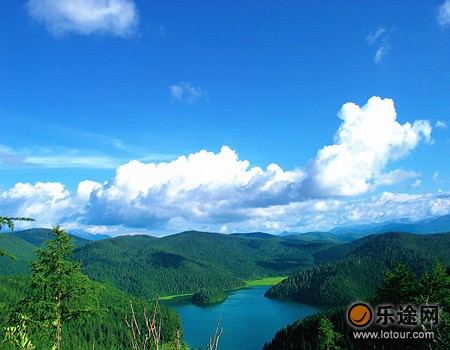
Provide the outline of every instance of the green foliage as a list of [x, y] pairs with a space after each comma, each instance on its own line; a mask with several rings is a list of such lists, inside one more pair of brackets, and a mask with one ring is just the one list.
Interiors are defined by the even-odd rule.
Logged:
[[[333, 247], [317, 252], [315, 255], [318, 261], [332, 261], [310, 268], [306, 269], [272, 287], [265, 295], [271, 297], [289, 298], [310, 304], [333, 305], [343, 305], [355, 300], [367, 298], [374, 294], [383, 283], [384, 278], [383, 271], [394, 267], [396, 261], [406, 264], [412, 268], [411, 272], [403, 271], [393, 283], [408, 285], [412, 280], [414, 273], [420, 275], [432, 266], [433, 262], [437, 259], [450, 266], [450, 234], [421, 235], [402, 233], [388, 233], [380, 235], [374, 235], [343, 245]], [[407, 294], [409, 291], [406, 287], [399, 290]], [[414, 284], [410, 285], [415, 288]]]
[[[330, 345], [350, 350], [355, 349], [446, 349], [450, 349], [450, 274], [440, 262], [436, 262], [419, 280], [411, 269], [403, 264], [396, 263], [391, 271], [385, 271], [385, 282], [370, 301], [374, 306], [379, 303], [400, 304], [438, 304], [440, 308], [440, 321], [438, 326], [434, 325], [424, 328], [400, 329], [404, 331], [435, 331], [435, 340], [421, 339], [385, 339], [381, 340], [357, 339], [353, 337], [353, 329], [346, 322], [346, 308], [342, 307], [315, 314], [284, 328], [277, 333], [271, 342], [264, 346], [264, 350], [309, 349], [318, 349], [323, 348], [324, 342]], [[329, 344], [331, 340], [331, 330], [341, 335], [335, 339], [334, 345]], [[332, 325], [322, 320], [328, 319]], [[374, 330], [373, 326], [367, 330]], [[412, 283], [409, 287], [407, 283]]]
[[[30, 243], [36, 247], [45, 248], [46, 246], [45, 242], [52, 238], [52, 229], [40, 228], [29, 229], [25, 230], [17, 231], [13, 234], [17, 237], [29, 243]], [[90, 241], [69, 233], [68, 235], [71, 239], [74, 246], [77, 247], [81, 246], [86, 243], [91, 242]]]
[[14, 326], [4, 327], [5, 336], [3, 342], [7, 342], [13, 346], [17, 349], [22, 350], [34, 350], [35, 348], [28, 337], [27, 326], [28, 317], [23, 315], [19, 315], [19, 320], [18, 325]]
[[333, 325], [330, 320], [326, 317], [321, 317], [318, 326], [317, 343], [320, 349], [341, 349], [336, 345], [335, 345], [338, 340], [343, 336], [333, 330]]
[[47, 248], [45, 252], [41, 247], [35, 250], [38, 260], [32, 263], [32, 270], [33, 276], [30, 284], [31, 294], [21, 303], [20, 312], [31, 315], [31, 319], [37, 326], [49, 329], [53, 336], [54, 349], [60, 350], [62, 324], [72, 319], [91, 313], [95, 310], [91, 305], [92, 289], [87, 276], [81, 273], [81, 264], [70, 260], [72, 256], [72, 251], [74, 247], [68, 234], [57, 225], [50, 234], [55, 238], [46, 242]]
[[192, 302], [196, 304], [205, 305], [210, 304], [219, 303], [223, 301], [227, 298], [227, 294], [223, 291], [218, 289], [203, 289], [193, 294], [192, 298]]
[[8, 228], [12, 231], [14, 231], [15, 226], [14, 222], [17, 221], [35, 221], [34, 219], [26, 217], [6, 217], [0, 216], [0, 231], [3, 227], [4, 226], [8, 226]]
[[[295, 239], [278, 237], [268, 238], [248, 238], [236, 237], [220, 234], [196, 232], [186, 232], [181, 234], [160, 238], [145, 236], [126, 236], [89, 243], [78, 248], [74, 251], [76, 258], [83, 263], [83, 271], [95, 280], [112, 285], [124, 291], [134, 295], [153, 298], [159, 295], [165, 295], [193, 293], [201, 289], [219, 289], [224, 290], [237, 288], [245, 285], [244, 280], [292, 274], [314, 264], [313, 253], [336, 244], [328, 242], [307, 242]], [[115, 274], [109, 274], [112, 269]]]
[[[133, 297], [112, 287], [90, 281], [94, 295], [92, 299], [98, 301], [91, 306], [99, 306], [104, 310], [93, 317], [84, 317], [70, 320], [63, 324], [62, 339], [62, 350], [92, 349], [94, 342], [96, 350], [130, 350], [130, 335], [124, 320], [129, 311], [129, 303], [131, 298], [137, 314], [142, 314], [144, 307], [147, 303], [144, 299]], [[18, 322], [15, 314], [8, 316], [19, 302], [25, 298], [30, 291], [29, 285], [31, 277], [27, 276], [6, 276], [0, 278], [0, 325], [13, 325]], [[176, 336], [177, 330], [183, 331], [179, 315], [170, 308], [160, 305], [159, 310], [160, 318], [163, 324], [161, 338], [164, 344], [169, 344]], [[30, 324], [28, 329], [30, 338], [37, 349], [49, 349], [49, 343], [44, 330]], [[4, 343], [2, 349], [15, 349], [12, 345]]]
[[[17, 221], [35, 221], [34, 219], [25, 217], [8, 217], [0, 216], [0, 230], [4, 227], [2, 226], [6, 226], [12, 231], [10, 232], [14, 231], [15, 226], [14, 222]], [[0, 257], [5, 255], [7, 256], [14, 257], [9, 253], [1, 249], [0, 250]]]
[[377, 296], [375, 302], [381, 302], [388, 301], [395, 304], [399, 304], [403, 302], [413, 302], [416, 297], [417, 290], [419, 290], [419, 282], [413, 271], [407, 266], [398, 262], [394, 264], [393, 270], [388, 270], [384, 272], [385, 278], [384, 286], [378, 289]]
[[[31, 274], [30, 261], [36, 261], [37, 257], [34, 251], [37, 247], [46, 248], [45, 242], [53, 237], [49, 234], [53, 231], [49, 229], [36, 228], [20, 231], [16, 231], [13, 233], [4, 233], [0, 242], [0, 250], [7, 251], [10, 255], [10, 256], [0, 256], [0, 275], [6, 275]], [[87, 240], [69, 234], [69, 237], [73, 239], [73, 243], [76, 247], [87, 243]], [[15, 259], [10, 259], [11, 255]]]

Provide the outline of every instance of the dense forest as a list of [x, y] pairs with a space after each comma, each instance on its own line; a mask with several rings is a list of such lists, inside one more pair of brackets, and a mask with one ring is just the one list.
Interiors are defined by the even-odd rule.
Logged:
[[[264, 345], [264, 350], [276, 350], [303, 349], [307, 350], [322, 349], [345, 349], [352, 350], [381, 349], [386, 350], [409, 349], [413, 350], [428, 349], [439, 349], [446, 350], [450, 348], [450, 270], [445, 268], [440, 262], [435, 262], [426, 273], [419, 277], [407, 266], [399, 263], [395, 264], [392, 270], [386, 270], [384, 276], [384, 282], [374, 295], [366, 300], [372, 305], [392, 304], [397, 305], [405, 304], [422, 305], [439, 305], [439, 324], [421, 324], [405, 326], [394, 325], [385, 330], [396, 332], [405, 332], [410, 334], [409, 339], [357, 339], [354, 334], [355, 329], [351, 327], [347, 321], [348, 307], [333, 308], [327, 311], [315, 314], [286, 327], [278, 332], [270, 343]], [[413, 339], [412, 332], [434, 332], [434, 339]], [[364, 331], [371, 332], [379, 332], [382, 326], [372, 322]]]
[[[124, 320], [126, 315], [130, 316], [130, 301], [132, 299], [136, 314], [143, 317], [143, 309], [145, 305], [151, 311], [154, 303], [137, 297], [133, 297], [110, 286], [91, 281], [95, 291], [94, 299], [96, 299], [95, 305], [99, 308], [99, 312], [94, 316], [87, 317], [74, 321], [69, 321], [64, 327], [62, 333], [62, 349], [72, 350], [79, 349], [92, 349], [95, 341], [95, 349], [108, 350], [114, 349], [121, 350], [131, 349], [131, 334]], [[0, 276], [0, 325], [12, 325], [17, 321], [10, 316], [18, 304], [28, 295], [31, 276]], [[181, 320], [176, 312], [169, 308], [161, 305], [159, 309], [162, 325], [162, 342], [170, 342], [174, 340], [178, 330], [182, 332]], [[35, 331], [29, 335], [37, 349], [46, 349], [42, 345], [48, 343], [45, 339], [35, 339], [39, 334]], [[4, 343], [1, 349], [16, 349]]]
[[[306, 237], [290, 236], [276, 237], [261, 233], [228, 235], [191, 231], [162, 238], [146, 236], [125, 236], [97, 241], [90, 241], [68, 235], [73, 246], [70, 255], [78, 274], [89, 277], [83, 288], [90, 291], [89, 302], [82, 310], [95, 310], [94, 314], [84, 313], [75, 319], [68, 318], [62, 325], [61, 338], [62, 348], [79, 349], [129, 349], [132, 338], [124, 317], [131, 315], [130, 299], [133, 303], [135, 315], [143, 327], [144, 304], [151, 311], [157, 296], [186, 293], [194, 293], [201, 304], [217, 301], [225, 295], [223, 291], [244, 285], [244, 280], [271, 276], [292, 275], [267, 292], [270, 297], [290, 298], [313, 304], [340, 305], [370, 297], [374, 300], [388, 299], [399, 292], [392, 285], [392, 275], [383, 276], [383, 271], [396, 268], [396, 261], [411, 267], [411, 276], [424, 276], [412, 282], [422, 292], [431, 285], [434, 275], [443, 278], [438, 269], [430, 270], [437, 260], [445, 266], [450, 266], [450, 234], [418, 235], [403, 233], [391, 233], [367, 236], [344, 244], [330, 239], [316, 240], [315, 235]], [[0, 256], [0, 324], [19, 327], [24, 305], [30, 305], [33, 282], [36, 287], [36, 264], [46, 256], [37, 254], [36, 250], [42, 254], [47, 249], [52, 230], [34, 229], [13, 233], [3, 233], [0, 242], [0, 250], [15, 257]], [[325, 337], [327, 341], [343, 348], [366, 348], [357, 342], [352, 342], [350, 330], [341, 313], [346, 311], [342, 308], [311, 316], [279, 332], [267, 349], [314, 349], [315, 342]], [[172, 310], [159, 305], [158, 316], [162, 323], [161, 343], [164, 349], [176, 348], [176, 340], [183, 336], [180, 317]], [[40, 330], [30, 323], [27, 333], [38, 348], [47, 348], [48, 340], [39, 336]], [[431, 296], [436, 299], [437, 292]], [[434, 286], [433, 291], [441, 288]]]
[[221, 290], [215, 289], [203, 289], [193, 294], [192, 299], [191, 299], [194, 304], [203, 305], [207, 305], [212, 304], [219, 303], [223, 301], [227, 298], [227, 293]]
[[[146, 308], [154, 315], [155, 324], [164, 325], [158, 333], [158, 341], [165, 345], [163, 349], [175, 349], [181, 346], [182, 329], [181, 320], [176, 312], [166, 307], [151, 304], [146, 306], [146, 302], [142, 299], [130, 296], [109, 286], [92, 281], [85, 275], [81, 273], [81, 264], [71, 259], [74, 246], [70, 236], [58, 227], [44, 234], [52, 238], [45, 241], [44, 246], [34, 250], [36, 255], [31, 264], [31, 275], [7, 276], [0, 276], [0, 323], [4, 332], [2, 348], [27, 350], [38, 349], [130, 349], [134, 336], [126, 320], [131, 318], [131, 314], [136, 315], [133, 324], [145, 329]], [[1, 251], [9, 259], [14, 259], [13, 251]]]
[[374, 235], [337, 247], [333, 247], [316, 254], [317, 261], [331, 261], [304, 270], [272, 287], [265, 295], [270, 297], [289, 298], [310, 304], [331, 305], [341, 305], [373, 295], [378, 287], [383, 283], [383, 271], [392, 268], [395, 262], [403, 262], [412, 268], [414, 272], [420, 275], [430, 268], [436, 260], [442, 261], [446, 266], [450, 264], [450, 234], [419, 235], [404, 233], [387, 233], [380, 235]]
[[[149, 297], [174, 294], [193, 293], [201, 289], [217, 289], [226, 290], [244, 286], [244, 280], [283, 275], [290, 275], [315, 264], [314, 253], [338, 244], [329, 242], [310, 242], [299, 239], [233, 237], [222, 234], [191, 231], [161, 238], [145, 236], [127, 236], [94, 242], [81, 246], [74, 251], [77, 260], [83, 262], [83, 271], [95, 280], [109, 284], [135, 295]], [[108, 273], [112, 268], [116, 272], [113, 274]]]

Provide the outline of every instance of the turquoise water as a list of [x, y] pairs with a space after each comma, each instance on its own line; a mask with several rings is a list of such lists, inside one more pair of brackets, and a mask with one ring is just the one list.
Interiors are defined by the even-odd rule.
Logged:
[[223, 303], [210, 306], [198, 306], [191, 303], [187, 300], [179, 299], [163, 302], [173, 308], [180, 314], [184, 330], [184, 341], [192, 348], [206, 350], [209, 340], [213, 336], [217, 323], [218, 317], [221, 316], [221, 326], [223, 330], [219, 343], [219, 349], [226, 350], [261, 350], [266, 342], [270, 341], [278, 330], [295, 321], [321, 310], [317, 307], [293, 302], [266, 298], [264, 294], [268, 287], [254, 287], [231, 292], [228, 297]]

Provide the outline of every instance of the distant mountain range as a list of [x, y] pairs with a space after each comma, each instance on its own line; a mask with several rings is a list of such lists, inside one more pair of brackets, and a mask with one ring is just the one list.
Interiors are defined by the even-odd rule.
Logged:
[[79, 230], [70, 230], [70, 232], [71, 234], [90, 241], [94, 241], [112, 238], [110, 235], [104, 234], [95, 234], [89, 233], [85, 231]]
[[403, 219], [396, 221], [388, 221], [388, 222], [359, 225], [336, 227], [329, 232], [338, 235], [345, 233], [347, 234], [356, 233], [363, 235], [378, 233], [393, 232], [404, 232], [424, 234], [429, 234], [450, 232], [450, 215], [446, 215], [435, 218], [418, 221], [411, 221], [408, 219]]
[[450, 232], [450, 215], [447, 215], [419, 221], [412, 221], [408, 219], [402, 219], [395, 221], [388, 221], [380, 223], [373, 223], [356, 225], [342, 226], [336, 227], [327, 232], [305, 232], [307, 233], [289, 232], [285, 231], [280, 234], [282, 236], [286, 236], [291, 235], [300, 237], [306, 240], [328, 240], [344, 242], [349, 242], [371, 234], [377, 234], [391, 232], [404, 232], [422, 234], [430, 234]]

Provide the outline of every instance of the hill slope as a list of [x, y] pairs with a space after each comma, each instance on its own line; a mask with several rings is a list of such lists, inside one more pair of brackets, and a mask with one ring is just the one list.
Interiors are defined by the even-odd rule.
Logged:
[[279, 237], [256, 238], [232, 236], [222, 234], [191, 231], [161, 238], [145, 236], [125, 236], [89, 243], [78, 248], [74, 251], [77, 260], [83, 262], [83, 271], [95, 280], [110, 284], [122, 290], [136, 295], [147, 296], [187, 293], [192, 293], [203, 288], [231, 289], [244, 285], [242, 280], [273, 276], [288, 275], [314, 265], [313, 254], [336, 244], [329, 242], [308, 242], [293, 239], [285, 240]]
[[[31, 272], [30, 267], [30, 262], [36, 259], [36, 255], [34, 254], [34, 250], [39, 247], [44, 247], [44, 242], [52, 238], [49, 234], [52, 230], [39, 228], [20, 231], [2, 233], [0, 240], [0, 249], [5, 251], [14, 257], [14, 260], [7, 256], [0, 256], [0, 275], [10, 275], [27, 274]], [[87, 243], [89, 241], [73, 235], [69, 235], [73, 240], [73, 244], [76, 246], [80, 246]]]
[[436, 260], [440, 260], [444, 265], [450, 266], [450, 234], [419, 235], [404, 233], [387, 233], [379, 235], [372, 235], [339, 247], [334, 247], [317, 253], [317, 260], [325, 263], [312, 268], [304, 270], [272, 287], [265, 295], [270, 297], [289, 298], [310, 304], [336, 305], [343, 304], [366, 297], [375, 293], [377, 287], [381, 285], [384, 279], [383, 270], [390, 269], [396, 261], [409, 265], [419, 275], [423, 274]]
[[[92, 349], [94, 344], [96, 350], [108, 350], [112, 349], [127, 350], [131, 348], [130, 337], [130, 332], [125, 323], [125, 315], [130, 315], [130, 300], [133, 299], [133, 305], [140, 322], [143, 320], [143, 308], [146, 303], [143, 299], [133, 297], [112, 287], [94, 282], [90, 282], [95, 286], [98, 302], [98, 307], [103, 310], [95, 316], [81, 319], [75, 321], [71, 320], [63, 326], [62, 338], [62, 350], [81, 349]], [[27, 294], [29, 286], [30, 276], [0, 276], [0, 325], [8, 325], [8, 315]], [[183, 331], [179, 315], [171, 309], [160, 305], [160, 316], [163, 324], [161, 341], [166, 342], [174, 339], [177, 330]], [[45, 349], [44, 345], [40, 344], [38, 337], [31, 334], [30, 337], [37, 349]], [[3, 342], [2, 349], [16, 349]], [[151, 304], [146, 306], [151, 311]]]

